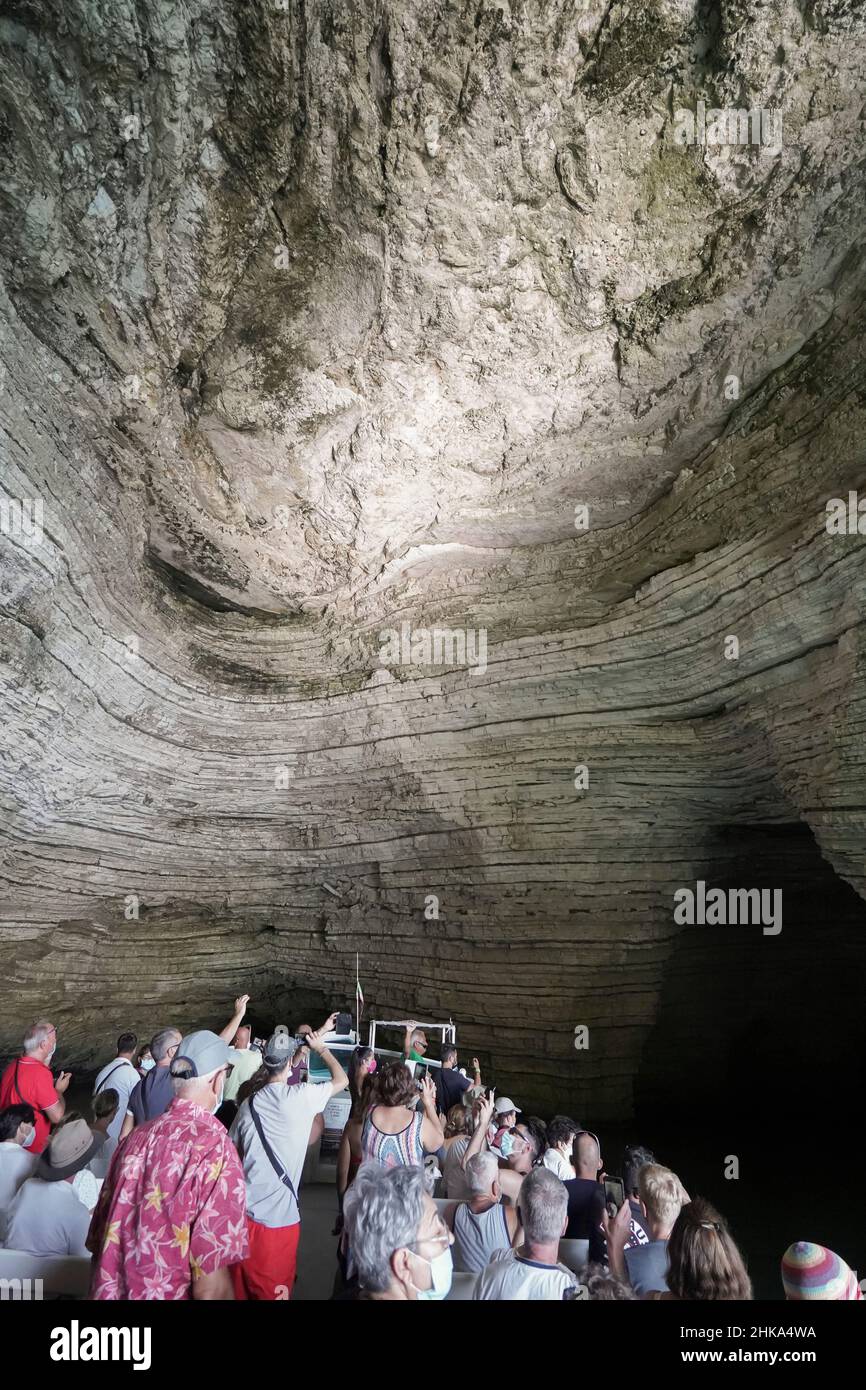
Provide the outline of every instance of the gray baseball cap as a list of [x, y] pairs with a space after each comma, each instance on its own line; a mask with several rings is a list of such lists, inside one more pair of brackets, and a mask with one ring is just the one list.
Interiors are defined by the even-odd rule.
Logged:
[[271, 1035], [264, 1049], [263, 1060], [272, 1066], [283, 1064], [293, 1056], [298, 1046], [298, 1039], [285, 1032], [279, 1032]]
[[207, 1076], [230, 1062], [230, 1048], [219, 1036], [208, 1030], [198, 1030], [182, 1038], [175, 1056], [170, 1064], [170, 1073], [173, 1077], [187, 1075], [190, 1066], [194, 1077]]

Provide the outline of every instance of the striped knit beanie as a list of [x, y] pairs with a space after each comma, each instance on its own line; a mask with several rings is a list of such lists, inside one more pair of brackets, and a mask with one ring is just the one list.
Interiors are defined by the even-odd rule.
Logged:
[[861, 1299], [862, 1295], [855, 1274], [839, 1256], [822, 1245], [801, 1241], [789, 1246], [782, 1259], [781, 1268], [783, 1286], [787, 1300], [813, 1300], [836, 1301]]

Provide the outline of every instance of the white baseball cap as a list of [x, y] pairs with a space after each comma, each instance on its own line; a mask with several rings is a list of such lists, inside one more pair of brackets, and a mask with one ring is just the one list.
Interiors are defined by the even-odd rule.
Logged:
[[512, 1100], [507, 1097], [498, 1097], [494, 1106], [494, 1113], [498, 1115], [506, 1114], [511, 1112], [522, 1113]]

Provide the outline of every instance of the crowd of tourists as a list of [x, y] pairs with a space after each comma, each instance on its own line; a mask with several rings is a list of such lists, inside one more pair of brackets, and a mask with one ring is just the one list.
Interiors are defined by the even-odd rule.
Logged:
[[[346, 1069], [329, 1049], [337, 1016], [253, 1041], [246, 1017], [248, 996], [243, 995], [220, 1032], [163, 1027], [144, 1045], [128, 1030], [94, 1080], [88, 1115], [66, 1108], [71, 1074], [51, 1072], [58, 1031], [47, 1019], [34, 1023], [0, 1081], [0, 1246], [37, 1256], [90, 1256], [92, 1299], [288, 1299], [295, 1284], [301, 1223], [299, 1191], [307, 1153], [320, 1140], [328, 1101], [348, 1088], [351, 1104], [337, 1156], [337, 1254], [332, 1297], [342, 1300], [438, 1300], [453, 1296], [457, 1282], [468, 1277], [475, 1300], [744, 1300], [753, 1297], [747, 1266], [723, 1216], [644, 1147], [630, 1146], [621, 1158], [621, 1182], [607, 1182], [600, 1138], [571, 1117], [556, 1114], [547, 1124], [484, 1084], [476, 1057], [462, 1069], [455, 1046], [442, 1047], [438, 1068], [425, 1068], [430, 1042], [412, 1019], [405, 1024], [403, 1060], [380, 1061], [369, 1047], [355, 1046]], [[781, 1287], [788, 1300], [853, 1300], [862, 1297], [856, 1274], [838, 1254], [819, 1244], [797, 1240], [781, 1259]], [[307, 1079], [313, 1054], [322, 1080]]]

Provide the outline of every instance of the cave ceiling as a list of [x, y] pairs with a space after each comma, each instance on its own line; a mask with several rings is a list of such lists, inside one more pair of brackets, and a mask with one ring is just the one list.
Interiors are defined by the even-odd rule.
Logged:
[[[563, 1093], [599, 1113], [626, 1114], [676, 934], [669, 903], [676, 884], [731, 871], [721, 827], [806, 825], [837, 875], [864, 893], [863, 536], [828, 532], [825, 503], [866, 483], [863, 356], [864, 90], [866, 19], [858, 3], [509, 0], [281, 0], [236, 6], [225, 0], [10, 0], [0, 15], [0, 465], [4, 498], [40, 500], [41, 535], [0, 534], [0, 651], [4, 728], [0, 783], [0, 945], [14, 997], [0, 1042], [9, 1048], [34, 1014], [57, 1013], [73, 1058], [91, 1062], [123, 1022], [148, 1033], [165, 1020], [208, 1022], [245, 986], [266, 1014], [350, 991], [358, 951], [368, 998], [387, 1013], [455, 1016], [464, 1039], [541, 1106]], [[387, 662], [383, 631], [484, 633], [484, 663]], [[571, 1038], [582, 1022], [598, 1042], [577, 1058]], [[713, 113], [734, 125], [713, 139]]]

